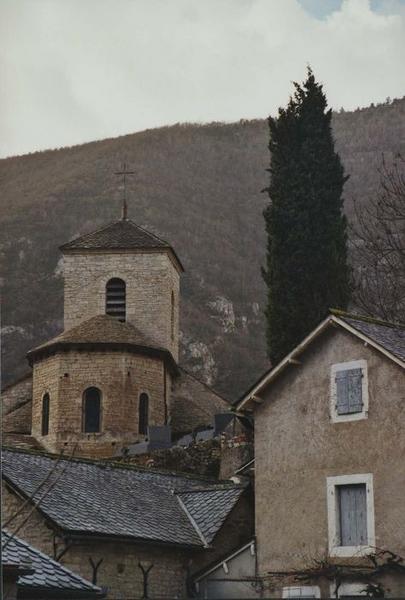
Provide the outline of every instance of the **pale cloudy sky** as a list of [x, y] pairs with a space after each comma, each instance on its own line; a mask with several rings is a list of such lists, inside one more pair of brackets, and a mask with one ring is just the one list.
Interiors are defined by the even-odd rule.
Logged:
[[330, 104], [335, 108], [351, 109], [405, 95], [405, 0], [0, 0], [0, 156], [19, 154], [115, 136], [175, 122], [231, 121], [246, 118], [265, 117], [287, 102], [294, 80], [303, 81], [308, 62], [324, 85]]

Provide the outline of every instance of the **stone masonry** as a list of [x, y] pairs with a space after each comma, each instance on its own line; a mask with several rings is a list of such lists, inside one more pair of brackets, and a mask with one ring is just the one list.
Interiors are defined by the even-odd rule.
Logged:
[[[64, 253], [64, 329], [69, 329], [83, 321], [96, 315], [105, 313], [105, 292], [107, 282], [112, 278], [120, 278], [126, 282], [126, 301], [127, 321], [134, 325], [157, 344], [171, 352], [176, 361], [178, 360], [179, 330], [179, 297], [180, 273], [166, 250], [154, 251], [150, 250], [96, 251], [72, 251]], [[172, 292], [174, 300], [174, 306], [172, 311]], [[174, 319], [172, 327], [172, 314]]]

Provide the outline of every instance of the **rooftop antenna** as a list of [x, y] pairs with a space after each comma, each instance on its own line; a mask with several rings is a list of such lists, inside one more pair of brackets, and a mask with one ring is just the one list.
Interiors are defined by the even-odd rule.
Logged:
[[123, 176], [123, 191], [122, 214], [122, 220], [127, 220], [128, 216], [127, 215], [128, 211], [127, 207], [126, 190], [126, 176], [129, 175], [134, 175], [135, 173], [136, 172], [127, 170], [127, 165], [124, 161], [122, 169], [114, 174], [118, 176]]

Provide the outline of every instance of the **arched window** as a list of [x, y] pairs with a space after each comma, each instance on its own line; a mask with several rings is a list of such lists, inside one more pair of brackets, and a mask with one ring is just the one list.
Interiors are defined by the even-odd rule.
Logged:
[[85, 433], [92, 433], [100, 431], [101, 417], [101, 393], [99, 389], [95, 387], [90, 387], [85, 390], [83, 400], [83, 429]]
[[174, 329], [175, 323], [174, 325], [175, 313], [175, 302], [174, 293], [172, 290], [171, 295], [171, 336], [172, 342], [174, 339]]
[[42, 436], [44, 436], [48, 435], [49, 431], [49, 421], [50, 401], [50, 397], [48, 393], [47, 393], [43, 396], [42, 401], [42, 415], [41, 432]]
[[115, 317], [121, 321], [125, 321], [126, 317], [126, 284], [122, 279], [116, 278], [111, 278], [106, 285], [106, 314]]
[[141, 393], [139, 400], [139, 413], [138, 428], [139, 434], [147, 435], [148, 431], [149, 407], [149, 398], [147, 393]]

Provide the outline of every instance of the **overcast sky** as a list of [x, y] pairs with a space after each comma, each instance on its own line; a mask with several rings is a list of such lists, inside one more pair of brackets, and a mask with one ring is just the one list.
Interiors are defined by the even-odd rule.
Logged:
[[317, 78], [324, 83], [329, 103], [335, 108], [351, 109], [405, 95], [405, 0], [0, 0], [0, 7], [0, 156], [5, 156], [76, 144], [178, 122], [234, 121], [243, 118], [263, 118], [288, 101], [292, 80], [303, 81], [307, 63], [311, 64]]

